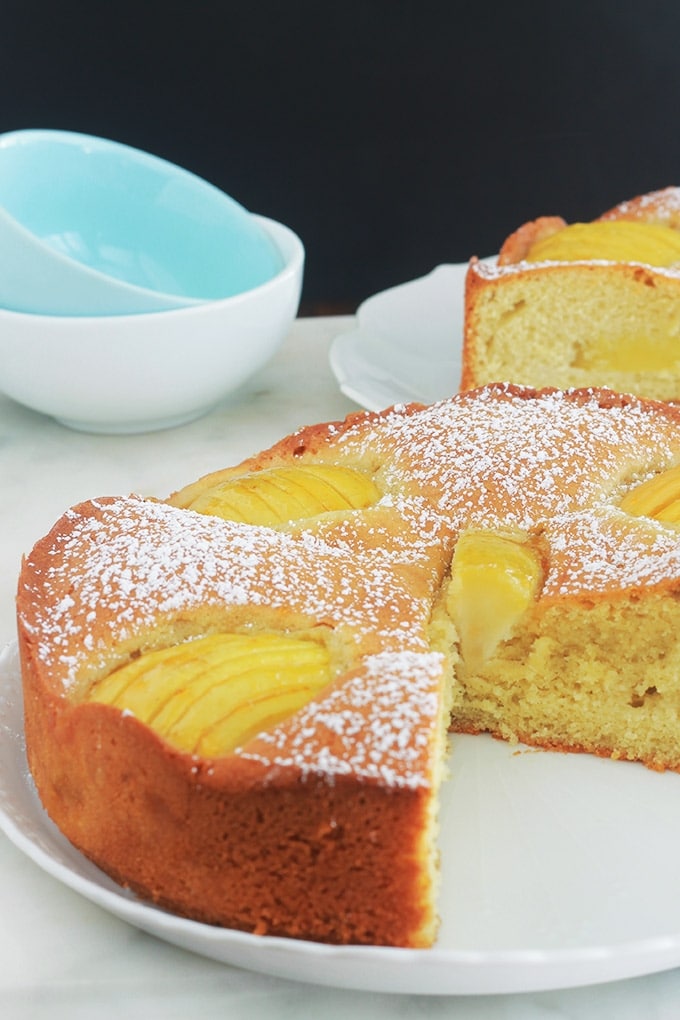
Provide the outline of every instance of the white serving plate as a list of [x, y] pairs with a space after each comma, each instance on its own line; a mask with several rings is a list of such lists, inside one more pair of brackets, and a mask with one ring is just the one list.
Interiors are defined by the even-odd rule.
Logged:
[[357, 328], [336, 338], [331, 348], [330, 363], [342, 391], [348, 397], [369, 410], [378, 410], [396, 403], [414, 401], [429, 403], [449, 397], [458, 391], [460, 381], [466, 263], [440, 265], [427, 275], [376, 294], [361, 304], [357, 311]]
[[0, 828], [32, 860], [53, 877], [112, 914], [161, 939], [215, 960], [272, 975], [346, 989], [440, 995], [524, 992], [585, 985], [652, 973], [680, 965], [680, 811], [680, 775], [654, 773], [634, 764], [514, 748], [485, 737], [456, 737], [451, 763], [451, 778], [443, 788], [441, 817], [442, 885], [440, 900], [442, 923], [438, 944], [428, 951], [373, 947], [338, 947], [282, 938], [262, 937], [188, 921], [143, 903], [114, 883], [65, 840], [43, 811], [27, 769], [24, 749], [21, 690], [15, 645], [0, 653]]

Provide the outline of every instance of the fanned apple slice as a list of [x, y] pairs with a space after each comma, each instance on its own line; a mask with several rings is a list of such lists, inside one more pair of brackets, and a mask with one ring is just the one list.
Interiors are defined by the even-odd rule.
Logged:
[[270, 526], [313, 517], [326, 512], [359, 509], [374, 504], [380, 497], [379, 491], [369, 474], [360, 470], [342, 466], [317, 464], [275, 468], [227, 479], [203, 491], [186, 507], [201, 513], [243, 523]]
[[499, 644], [511, 636], [517, 624], [536, 596], [542, 580], [542, 564], [540, 555], [526, 534], [471, 530], [461, 533], [454, 551], [451, 577], [447, 594], [447, 608], [459, 635], [461, 658], [468, 673], [477, 670], [492, 656]]
[[625, 512], [634, 516], [646, 516], [667, 523], [680, 523], [680, 464], [657, 474], [629, 490], [620, 503], [620, 508]]
[[143, 655], [115, 671], [94, 686], [86, 700], [109, 704], [133, 714], [178, 749], [211, 757], [227, 754], [255, 734], [276, 724], [299, 709], [331, 681], [331, 672], [328, 652], [324, 646], [311, 640], [276, 634], [214, 634]]
[[680, 262], [680, 232], [662, 224], [644, 223], [621, 220], [571, 224], [558, 231], [537, 240], [528, 251], [525, 261], [566, 261], [599, 259], [632, 262], [641, 262], [654, 266], [664, 267]]

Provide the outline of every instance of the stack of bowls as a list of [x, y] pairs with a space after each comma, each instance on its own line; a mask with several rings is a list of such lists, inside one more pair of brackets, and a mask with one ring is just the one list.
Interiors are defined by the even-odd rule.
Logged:
[[178, 425], [204, 414], [260, 368], [283, 341], [298, 311], [305, 253], [299, 238], [283, 224], [252, 214], [208, 182], [162, 159], [112, 141], [71, 132], [27, 129], [0, 135], [0, 392], [73, 428], [99, 432], [138, 432]]

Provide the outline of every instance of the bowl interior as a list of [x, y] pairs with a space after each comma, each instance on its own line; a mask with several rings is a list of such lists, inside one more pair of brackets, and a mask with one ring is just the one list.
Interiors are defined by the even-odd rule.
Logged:
[[0, 203], [8, 214], [52, 251], [114, 279], [159, 292], [207, 300], [227, 297], [263, 284], [278, 273], [284, 264], [276, 247], [254, 217], [238, 203], [202, 179], [166, 161], [118, 143], [68, 132], [46, 131], [19, 131], [0, 136]]

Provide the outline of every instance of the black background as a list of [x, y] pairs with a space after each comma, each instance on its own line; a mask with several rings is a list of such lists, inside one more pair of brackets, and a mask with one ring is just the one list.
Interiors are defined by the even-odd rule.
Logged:
[[299, 233], [308, 249], [303, 312], [351, 310], [370, 293], [429, 271], [438, 263], [493, 253], [509, 231], [538, 214], [559, 214], [570, 220], [590, 218], [626, 198], [680, 181], [680, 2], [589, 0], [468, 4], [387, 0], [341, 3], [301, 2], [97, 2], [2, 0], [0, 7], [0, 131], [29, 127], [58, 127], [106, 136], [162, 155], [211, 180], [253, 210], [285, 222]]

